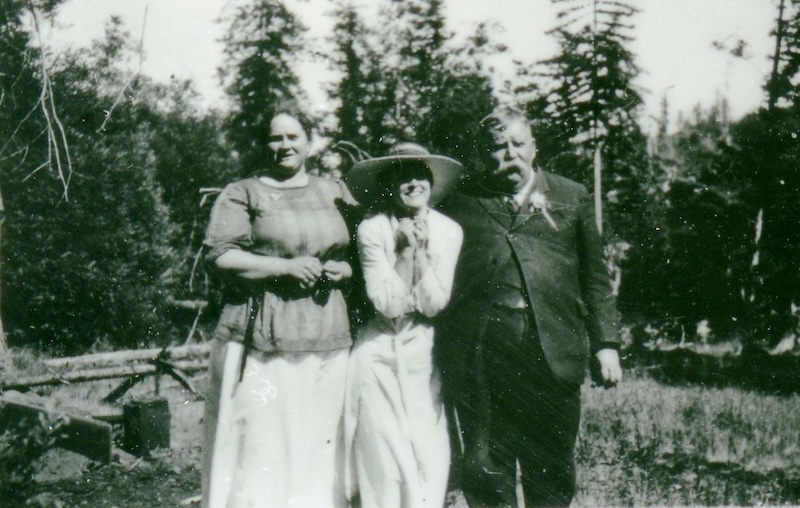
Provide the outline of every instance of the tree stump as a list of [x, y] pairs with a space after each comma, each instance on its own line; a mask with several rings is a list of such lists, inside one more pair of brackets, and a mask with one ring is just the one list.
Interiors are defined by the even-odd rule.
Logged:
[[123, 446], [126, 451], [137, 456], [144, 456], [157, 449], [168, 449], [170, 445], [170, 415], [168, 401], [161, 397], [135, 399], [123, 405]]

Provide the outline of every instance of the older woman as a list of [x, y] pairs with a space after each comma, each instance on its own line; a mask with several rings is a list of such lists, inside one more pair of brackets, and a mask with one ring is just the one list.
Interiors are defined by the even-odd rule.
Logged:
[[462, 240], [462, 229], [453, 221], [429, 207], [453, 188], [461, 175], [461, 165], [450, 158], [432, 155], [418, 145], [404, 143], [394, 147], [392, 156], [368, 160], [355, 165], [347, 175], [347, 184], [358, 200], [378, 210], [377, 214], [363, 221], [358, 227], [357, 238], [360, 259], [368, 297], [374, 305], [377, 315], [359, 331], [349, 367], [346, 421], [349, 485], [348, 493], [353, 497], [359, 489], [361, 507], [442, 507], [445, 500], [450, 458], [450, 452], [446, 418], [439, 395], [439, 380], [431, 359], [434, 335], [431, 319], [447, 305]]
[[341, 426], [347, 365], [351, 338], [345, 302], [339, 285], [353, 274], [347, 257], [350, 234], [335, 202], [351, 199], [344, 185], [307, 174], [306, 161], [309, 151], [308, 131], [299, 112], [291, 105], [272, 114], [267, 141], [268, 153], [261, 176], [243, 179], [227, 186], [215, 201], [205, 241], [211, 266], [227, 279], [230, 290], [215, 333], [210, 366], [210, 385], [206, 404], [203, 506], [211, 508], [236, 507], [338, 507], [346, 504], [341, 480], [343, 435]]

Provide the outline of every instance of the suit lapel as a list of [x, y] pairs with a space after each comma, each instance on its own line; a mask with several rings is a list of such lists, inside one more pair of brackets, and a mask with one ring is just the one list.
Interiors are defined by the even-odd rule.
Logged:
[[499, 196], [485, 197], [479, 197], [478, 201], [487, 211], [490, 217], [506, 229], [510, 229], [511, 228], [515, 218], [514, 214], [510, 213], [502, 197], [498, 195]]

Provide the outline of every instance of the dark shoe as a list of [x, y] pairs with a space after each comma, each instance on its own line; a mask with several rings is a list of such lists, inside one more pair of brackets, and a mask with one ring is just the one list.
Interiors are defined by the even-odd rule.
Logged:
[[506, 480], [504, 472], [495, 466], [489, 458], [481, 459], [469, 458], [465, 458], [463, 468], [462, 477], [463, 489], [465, 494], [487, 504], [497, 504], [501, 503], [505, 500]]

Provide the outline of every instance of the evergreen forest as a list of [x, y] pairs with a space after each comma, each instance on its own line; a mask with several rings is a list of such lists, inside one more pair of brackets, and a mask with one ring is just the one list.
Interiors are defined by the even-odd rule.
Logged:
[[225, 28], [225, 62], [219, 73], [231, 106], [223, 109], [204, 109], [192, 82], [158, 83], [136, 71], [142, 56], [137, 30], [114, 16], [105, 23], [105, 35], [86, 48], [61, 50], [43, 44], [42, 26], [55, 20], [64, 0], [1, 0], [0, 5], [0, 185], [2, 216], [0, 269], [2, 313], [0, 348], [27, 348], [48, 357], [206, 341], [215, 321], [215, 285], [202, 268], [202, 239], [214, 194], [228, 182], [258, 172], [271, 108], [284, 98], [306, 99], [293, 62], [323, 58], [342, 77], [325, 92], [335, 107], [328, 116], [315, 118], [313, 172], [339, 179], [357, 159], [382, 153], [395, 141], [412, 140], [463, 162], [468, 171], [475, 156], [472, 136], [479, 120], [499, 103], [525, 110], [535, 125], [540, 165], [582, 183], [595, 192], [627, 348], [634, 352], [655, 341], [670, 343], [734, 344], [768, 349], [800, 333], [800, 39], [800, 0], [770, 0], [763, 6], [774, 10], [770, 75], [764, 76], [764, 102], [743, 118], [731, 120], [725, 98], [676, 121], [665, 98], [657, 132], [643, 131], [643, 92], [634, 83], [641, 72], [632, 33], [640, 11], [635, 0], [550, 0], [560, 16], [548, 34], [558, 43], [559, 52], [548, 60], [519, 62], [514, 83], [495, 84], [484, 57], [504, 51], [491, 24], [479, 25], [469, 38], [457, 38], [446, 29], [442, 0], [381, 1], [378, 22], [366, 19], [348, 0], [331, 0], [325, 13], [334, 23], [330, 54], [319, 55], [302, 20], [281, 0], [236, 0], [220, 19]]

